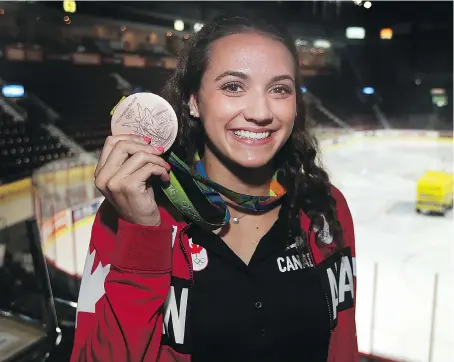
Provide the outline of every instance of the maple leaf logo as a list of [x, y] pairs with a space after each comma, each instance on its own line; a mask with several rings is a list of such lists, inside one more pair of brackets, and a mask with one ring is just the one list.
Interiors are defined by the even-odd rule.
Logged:
[[[77, 312], [84, 312], [95, 313], [95, 307], [97, 303], [105, 293], [104, 282], [110, 270], [110, 264], [103, 267], [100, 261], [96, 269], [92, 272], [95, 258], [96, 250], [91, 253], [88, 253], [85, 264], [82, 279], [79, 295], [78, 302]], [[76, 321], [76, 327], [77, 325], [77, 319]]]

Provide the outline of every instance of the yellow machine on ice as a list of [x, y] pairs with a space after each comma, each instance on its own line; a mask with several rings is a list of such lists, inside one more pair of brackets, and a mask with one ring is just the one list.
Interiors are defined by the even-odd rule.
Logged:
[[416, 210], [418, 213], [423, 212], [440, 214], [444, 215], [447, 211], [453, 207], [454, 178], [452, 173], [448, 173], [439, 171], [428, 171], [417, 181], [417, 197]]

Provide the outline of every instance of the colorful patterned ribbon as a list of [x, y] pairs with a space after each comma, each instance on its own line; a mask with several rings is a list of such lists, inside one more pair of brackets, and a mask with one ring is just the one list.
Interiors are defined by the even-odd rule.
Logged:
[[192, 169], [173, 153], [169, 153], [165, 158], [171, 164], [172, 168], [169, 174], [170, 178], [170, 184], [161, 187], [163, 191], [172, 203], [181, 213], [200, 226], [211, 230], [215, 230], [229, 223], [230, 219], [230, 212], [219, 194], [223, 195], [244, 209], [255, 212], [264, 212], [272, 209], [281, 203], [286, 193], [284, 189], [277, 180], [277, 172], [274, 176], [271, 182], [269, 196], [253, 196], [241, 194], [228, 189], [223, 186], [216, 183], [209, 179], [198, 154], [195, 155], [195, 167]]

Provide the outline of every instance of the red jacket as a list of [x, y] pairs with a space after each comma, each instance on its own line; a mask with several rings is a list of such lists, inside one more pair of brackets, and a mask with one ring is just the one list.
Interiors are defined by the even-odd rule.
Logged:
[[[120, 219], [116, 220], [109, 215], [107, 204], [103, 204], [98, 212], [93, 226], [91, 240], [80, 291], [74, 345], [70, 362], [173, 362], [190, 361], [190, 355], [179, 353], [167, 345], [160, 344], [164, 329], [164, 318], [169, 318], [165, 305], [171, 288], [171, 276], [186, 279], [190, 278], [189, 266], [191, 246], [185, 233], [181, 233], [181, 243], [179, 237], [181, 229], [187, 225], [182, 221], [177, 221], [165, 210], [161, 208], [162, 224], [158, 227], [146, 227], [132, 224]], [[345, 250], [348, 257], [339, 256], [337, 265], [327, 269], [335, 282], [330, 284], [333, 309], [332, 316], [336, 323], [331, 336], [329, 351], [328, 362], [359, 362], [357, 345], [355, 315], [356, 275], [354, 233], [352, 219], [348, 206], [342, 194], [334, 187], [333, 194], [337, 202], [338, 214], [346, 240]], [[334, 244], [316, 243], [314, 233], [310, 233], [310, 247], [313, 261], [318, 265], [326, 263], [336, 255]], [[302, 227], [307, 233], [310, 223], [308, 217], [302, 213], [301, 222]], [[348, 285], [348, 277], [352, 275], [355, 281]], [[339, 271], [346, 271], [344, 276], [339, 278]]]

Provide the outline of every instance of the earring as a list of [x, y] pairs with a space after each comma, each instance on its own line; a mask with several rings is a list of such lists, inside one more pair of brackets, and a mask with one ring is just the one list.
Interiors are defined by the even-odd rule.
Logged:
[[194, 116], [195, 114], [195, 112], [191, 109], [189, 113], [190, 113], [191, 116]]

